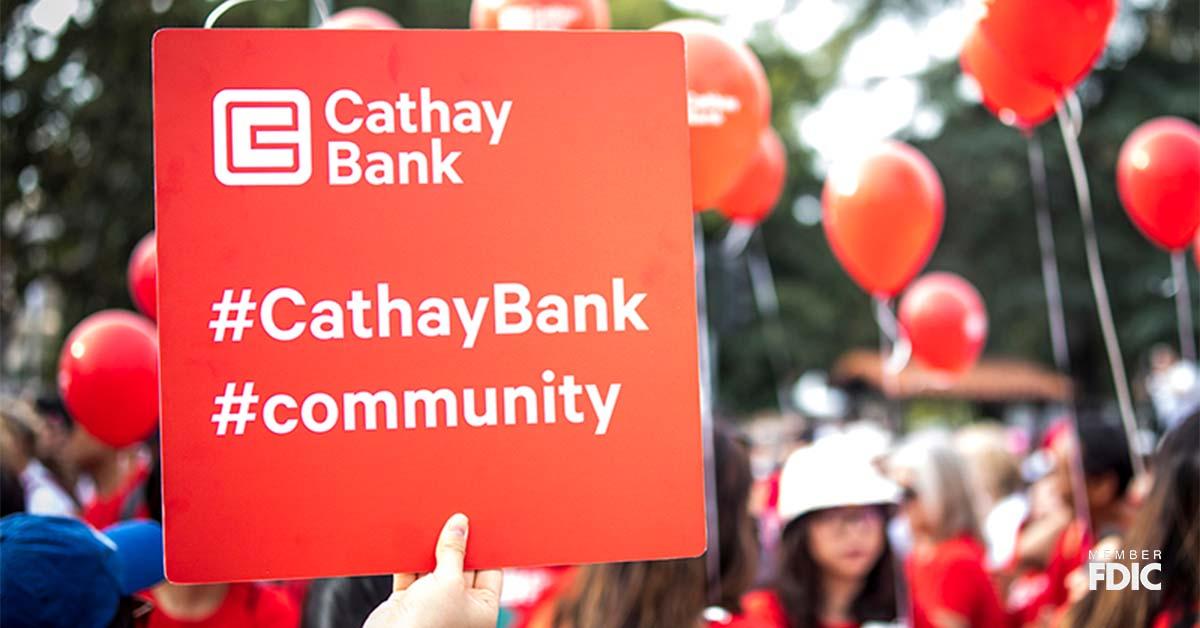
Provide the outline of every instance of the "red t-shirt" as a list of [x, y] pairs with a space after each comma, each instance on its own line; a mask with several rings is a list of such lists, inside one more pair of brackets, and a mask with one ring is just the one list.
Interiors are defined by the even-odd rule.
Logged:
[[[742, 597], [741, 602], [743, 613], [747, 618], [757, 622], [758, 626], [768, 626], [774, 628], [789, 628], [789, 622], [784, 608], [776, 592], [772, 590], [757, 590], [748, 593]], [[860, 624], [853, 622], [839, 622], [835, 623], [821, 622], [818, 628], [859, 628]]]
[[985, 551], [981, 543], [968, 536], [960, 536], [940, 543], [930, 548], [918, 548], [906, 559], [906, 571], [909, 584], [913, 628], [934, 628], [933, 618], [942, 613], [949, 613], [965, 619], [970, 626], [987, 628], [1006, 625], [1007, 619], [985, 567]]
[[1069, 596], [1067, 580], [1071, 573], [1086, 562], [1087, 554], [1093, 543], [1090, 532], [1082, 520], [1075, 520], [1065, 528], [1056, 540], [1049, 556], [1045, 569], [1028, 571], [1019, 575], [1010, 587], [1009, 597], [1007, 606], [1012, 619], [1011, 623], [1018, 626], [1041, 625], [1046, 617], [1065, 607]]
[[214, 613], [207, 618], [196, 620], [181, 620], [167, 616], [160, 608], [156, 608], [148, 615], [147, 628], [201, 628], [205, 627], [252, 628], [295, 628], [300, 622], [300, 607], [283, 591], [275, 587], [253, 583], [234, 583], [229, 585], [228, 595]]
[[82, 508], [83, 519], [92, 526], [101, 530], [111, 525], [127, 519], [147, 518], [149, 514], [144, 499], [139, 499], [141, 495], [135, 495], [135, 491], [141, 491], [149, 472], [147, 462], [139, 460], [134, 468], [123, 480], [115, 491], [107, 495], [97, 495]]

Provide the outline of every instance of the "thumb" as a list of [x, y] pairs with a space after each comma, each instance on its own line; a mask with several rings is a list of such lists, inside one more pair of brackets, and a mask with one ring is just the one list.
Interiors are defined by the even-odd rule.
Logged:
[[435, 573], [444, 577], [455, 576], [462, 577], [469, 523], [466, 516], [460, 513], [456, 513], [447, 520], [440, 534], [436, 545], [435, 554], [436, 562]]

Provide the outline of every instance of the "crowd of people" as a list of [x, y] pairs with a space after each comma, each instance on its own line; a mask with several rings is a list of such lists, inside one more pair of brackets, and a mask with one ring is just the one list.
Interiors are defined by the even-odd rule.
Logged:
[[[956, 430], [925, 430], [898, 437], [869, 423], [849, 423], [800, 438], [786, 450], [752, 443], [731, 424], [717, 422], [711, 459], [716, 487], [717, 528], [709, 533], [711, 555], [674, 560], [479, 572], [463, 571], [470, 521], [463, 515], [450, 516], [437, 543], [434, 572], [279, 582], [177, 585], [162, 579], [161, 490], [156, 442], [116, 450], [93, 438], [52, 398], [31, 405], [8, 397], [0, 406], [0, 502], [0, 623], [6, 626], [250, 626], [322, 628], [344, 626], [506, 626], [580, 628], [630, 628], [706, 626], [809, 628], [906, 625], [922, 628], [1058, 626], [1141, 626], [1155, 628], [1197, 626], [1200, 597], [1200, 413], [1193, 413], [1165, 433], [1138, 477], [1123, 430], [1085, 412], [1050, 423], [1032, 440], [1001, 424], [980, 423]], [[1157, 551], [1161, 568], [1153, 575], [1160, 586], [1120, 590], [1097, 586], [1089, 562], [1137, 562], [1136, 553], [1104, 552], [1113, 549]]]

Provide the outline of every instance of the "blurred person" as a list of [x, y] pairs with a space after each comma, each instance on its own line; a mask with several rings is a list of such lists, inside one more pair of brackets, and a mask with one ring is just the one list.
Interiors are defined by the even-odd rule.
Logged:
[[1005, 604], [1015, 626], [1042, 625], [1048, 608], [1052, 606], [1051, 573], [1059, 574], [1065, 566], [1074, 562], [1074, 553], [1061, 551], [1070, 547], [1075, 537], [1066, 534], [1081, 513], [1077, 512], [1073, 489], [1064, 491], [1064, 480], [1068, 489], [1077, 469], [1081, 469], [1072, 422], [1069, 418], [1061, 418], [1050, 425], [1043, 436], [1041, 446], [1027, 461], [1030, 473], [1036, 476], [1029, 489], [1029, 514], [1019, 529], [1013, 558], [1008, 568], [997, 575], [1008, 583]]
[[[1067, 614], [1067, 625], [1078, 628], [1100, 625], [1126, 626], [1140, 628], [1182, 628], [1200, 625], [1200, 414], [1193, 413], [1165, 436], [1154, 461], [1154, 483], [1147, 501], [1136, 514], [1127, 534], [1118, 542], [1110, 537], [1116, 547], [1137, 550], [1161, 550], [1161, 570], [1157, 575], [1161, 587], [1157, 590], [1141, 587], [1118, 590], [1101, 587], [1084, 595]], [[1129, 568], [1135, 559], [1113, 559]], [[1086, 592], [1086, 576], [1081, 570], [1078, 575]]]
[[911, 619], [913, 628], [991, 627], [1005, 625], [1007, 619], [985, 565], [986, 559], [974, 497], [975, 491], [966, 463], [945, 439], [926, 435], [916, 435], [905, 442], [889, 461], [889, 470], [893, 478], [902, 488], [902, 510], [910, 524], [913, 537], [913, 550], [906, 560], [905, 570], [908, 582]]
[[363, 628], [494, 628], [498, 622], [503, 575], [500, 570], [464, 571], [464, 562], [469, 531], [469, 521], [465, 515], [455, 513], [445, 523], [435, 546], [436, 567], [433, 572], [419, 577], [415, 574], [395, 574], [392, 594], [370, 614]]
[[779, 513], [785, 522], [776, 579], [771, 587], [747, 594], [742, 600], [745, 613], [777, 628], [853, 628], [869, 621], [892, 621], [896, 616], [894, 565], [885, 529], [889, 508], [895, 505], [900, 489], [882, 476], [865, 455], [834, 443], [831, 437], [792, 454], [784, 466], [781, 479]]
[[1008, 436], [1003, 426], [996, 424], [977, 424], [960, 429], [954, 437], [954, 445], [967, 463], [973, 475], [984, 491], [980, 512], [984, 513], [982, 524], [982, 533], [988, 552], [987, 566], [993, 571], [1011, 564], [1019, 528], [1028, 515], [1029, 505], [1024, 490], [1019, 463], [1008, 445]]
[[1170, 345], [1158, 344], [1151, 349], [1149, 361], [1149, 371], [1145, 378], [1145, 388], [1155, 409], [1155, 415], [1160, 428], [1165, 431], [1170, 429], [1179, 423], [1200, 406], [1200, 371], [1197, 364], [1182, 359]]
[[43, 464], [39, 456], [46, 431], [45, 423], [30, 405], [10, 397], [2, 397], [0, 401], [0, 450], [9, 469], [17, 474], [22, 487], [25, 501], [24, 511], [28, 513], [72, 517], [78, 516], [78, 506], [51, 471]]
[[308, 588], [300, 623], [301, 628], [360, 628], [374, 609], [388, 599], [393, 591], [394, 578], [390, 576], [366, 576], [318, 579], [314, 580]]
[[747, 507], [752, 480], [746, 445], [736, 439], [729, 428], [718, 426], [714, 434], [714, 454], [717, 482], [718, 529], [708, 535], [718, 543], [720, 561], [719, 574], [719, 599], [716, 607], [707, 609], [707, 573], [705, 556], [687, 559], [587, 565], [566, 576], [557, 594], [535, 608], [526, 624], [531, 627], [580, 628], [640, 628], [704, 626], [742, 626], [755, 624], [740, 615], [740, 598], [753, 583], [758, 547], [753, 520]]
[[[43, 428], [39, 442], [38, 458], [48, 469], [59, 485], [70, 490], [77, 485], [77, 471], [68, 465], [64, 455], [66, 446], [75, 427], [74, 423], [57, 393], [49, 393], [38, 396], [34, 403], [35, 409], [42, 422]], [[70, 495], [74, 501], [75, 496], [71, 490]]]
[[[1085, 493], [1091, 521], [1091, 531], [1093, 538], [1100, 539], [1111, 534], [1119, 535], [1128, 525], [1131, 514], [1125, 500], [1126, 492], [1133, 478], [1134, 469], [1124, 431], [1118, 426], [1089, 419], [1078, 426], [1080, 454], [1083, 467]], [[1071, 489], [1068, 470], [1056, 471], [1063, 493], [1069, 494]]]
[[23, 514], [14, 514], [0, 520], [0, 624], [8, 628], [64, 628], [97, 627], [123, 628], [143, 625], [146, 608], [132, 594], [162, 580], [163, 558], [161, 528], [157, 523], [145, 522], [119, 525], [100, 532], [73, 518]]
[[[140, 595], [154, 606], [145, 618], [144, 626], [148, 628], [204, 628], [233, 627], [294, 628], [300, 622], [300, 608], [281, 588], [261, 583], [247, 582], [194, 585], [180, 585], [164, 581]], [[148, 515], [152, 520], [161, 524], [162, 510], [161, 468], [156, 455], [152, 460], [141, 490]]]
[[[1121, 428], [1104, 422], [1100, 415], [1088, 413], [1077, 417], [1077, 435], [1067, 427], [1055, 438], [1051, 447], [1052, 467], [1044, 482], [1051, 490], [1058, 506], [1024, 530], [1018, 544], [1016, 570], [1024, 570], [1010, 589], [1008, 606], [1016, 624], [1035, 625], [1043, 623], [1062, 611], [1070, 600], [1069, 577], [1087, 562], [1087, 552], [1099, 541], [1109, 536], [1120, 536], [1128, 524], [1130, 509], [1125, 497], [1133, 476], [1133, 466], [1124, 432]], [[1074, 510], [1075, 490], [1072, 480], [1074, 456], [1078, 456], [1083, 476], [1081, 484], [1089, 520], [1082, 520]], [[1048, 544], [1049, 548], [1044, 558], [1037, 554]]]
[[85, 520], [95, 527], [101, 528], [123, 520], [134, 518], [146, 518], [149, 514], [143, 499], [143, 489], [149, 470], [149, 457], [142, 444], [120, 449], [114, 448], [98, 440], [81, 425], [76, 424], [64, 449], [64, 455], [81, 475], [77, 489], [80, 500], [83, 504], [82, 515]]

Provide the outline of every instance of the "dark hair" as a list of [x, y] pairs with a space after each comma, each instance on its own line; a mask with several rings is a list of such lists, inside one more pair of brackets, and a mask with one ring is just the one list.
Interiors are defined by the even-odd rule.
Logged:
[[[1097, 590], [1089, 593], [1071, 610], [1070, 625], [1074, 627], [1105, 625], [1140, 627], [1150, 626], [1158, 612], [1172, 610], [1193, 615], [1184, 625], [1194, 625], [1196, 606], [1200, 599], [1200, 526], [1196, 514], [1200, 509], [1200, 433], [1197, 426], [1200, 419], [1195, 414], [1178, 427], [1174, 435], [1169, 434], [1158, 454], [1154, 487], [1144, 505], [1137, 513], [1130, 531], [1122, 543], [1124, 547], [1161, 551], [1160, 591], [1141, 588], [1133, 590]], [[1167, 442], [1180, 445], [1167, 448]]]
[[[777, 578], [774, 587], [787, 616], [789, 628], [818, 628], [823, 607], [822, 570], [813, 556], [809, 544], [814, 511], [801, 516], [787, 525], [783, 532], [779, 549], [780, 561]], [[850, 605], [850, 612], [855, 623], [894, 620], [897, 614], [894, 565], [890, 544], [885, 533], [883, 550], [879, 558], [865, 578], [861, 590]], [[823, 481], [815, 477], [812, 481]]]
[[[660, 626], [690, 626], [699, 621], [706, 604], [706, 566], [704, 556], [690, 559], [583, 566], [554, 609], [553, 625], [574, 628], [656, 628]], [[747, 507], [752, 480], [746, 448], [727, 427], [718, 425], [714, 432], [714, 459], [717, 480], [718, 530], [708, 536], [717, 539], [720, 555], [720, 604], [728, 610], [738, 612], [740, 596], [753, 584], [758, 548], [755, 526]]]
[[1183, 457], [1193, 454], [1200, 445], [1200, 410], [1185, 418], [1163, 436], [1154, 457], [1155, 466], [1165, 466], [1172, 458]]
[[8, 464], [0, 464], [0, 517], [25, 511], [25, 493], [18, 474], [11, 469]]
[[1078, 425], [1080, 451], [1084, 474], [1088, 478], [1101, 478], [1112, 473], [1118, 483], [1116, 497], [1123, 496], [1130, 483], [1134, 472], [1127, 439], [1123, 430], [1112, 424], [1103, 422], [1099, 415], [1085, 417], [1081, 415]]
[[358, 628], [362, 626], [372, 611], [391, 595], [393, 588], [392, 576], [369, 576], [317, 579], [309, 585], [304, 602], [300, 628]]

